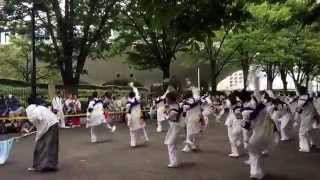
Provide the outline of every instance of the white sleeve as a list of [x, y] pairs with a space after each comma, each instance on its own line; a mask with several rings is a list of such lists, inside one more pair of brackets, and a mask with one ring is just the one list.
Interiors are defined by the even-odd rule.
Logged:
[[55, 96], [52, 100], [52, 107], [53, 109], [57, 109], [57, 105], [55, 100], [56, 100]]
[[93, 108], [94, 104], [94, 101], [90, 101], [88, 107], [88, 109]]

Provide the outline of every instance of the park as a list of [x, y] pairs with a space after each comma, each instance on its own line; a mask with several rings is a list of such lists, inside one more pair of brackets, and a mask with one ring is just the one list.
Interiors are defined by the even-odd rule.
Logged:
[[291, 180], [320, 179], [317, 169], [320, 157], [320, 0], [0, 0], [0, 178], [7, 180], [16, 179], [108, 179], [112, 180], [133, 179], [185, 179], [231, 180], [242, 179]]

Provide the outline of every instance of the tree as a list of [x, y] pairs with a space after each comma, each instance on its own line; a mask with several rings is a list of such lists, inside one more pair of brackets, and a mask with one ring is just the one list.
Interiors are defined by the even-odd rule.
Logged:
[[[84, 66], [87, 59], [97, 58], [108, 46], [108, 43], [114, 23], [113, 18], [117, 16], [121, 5], [119, 0], [37, 0], [35, 5], [37, 12], [37, 21], [38, 29], [43, 28], [50, 38], [50, 42], [47, 47], [55, 57], [50, 63], [51, 66], [59, 69], [65, 87], [73, 91], [77, 90], [81, 74], [84, 73]], [[20, 22], [27, 21], [26, 24], [29, 24], [28, 19], [30, 12], [28, 5], [33, 1], [27, 0], [6, 0], [6, 20], [9, 22]]]
[[119, 21], [121, 24], [119, 31], [120, 33], [117, 41], [121, 43], [117, 48], [121, 47], [127, 51], [129, 63], [138, 69], [148, 69], [159, 68], [163, 73], [163, 79], [170, 78], [170, 67], [172, 60], [174, 60], [177, 52], [185, 50], [191, 42], [189, 39], [199, 37], [204, 33], [210, 33], [214, 30], [218, 30], [222, 25], [224, 20], [226, 20], [230, 12], [234, 12], [231, 5], [236, 1], [228, 0], [221, 0], [215, 1], [207, 0], [173, 1], [155, 0], [151, 1], [147, 0], [131, 0], [126, 3], [122, 11]]
[[319, 51], [320, 53], [319, 33], [318, 31], [314, 31], [311, 26], [306, 26], [297, 37], [295, 35], [295, 42], [291, 44], [290, 49], [287, 50], [288, 54], [290, 53], [291, 57], [290, 61], [291, 65], [289, 69], [289, 74], [293, 79], [297, 89], [303, 85], [308, 87], [310, 81], [314, 79], [319, 73], [320, 64], [319, 62], [320, 56]]
[[[25, 81], [30, 83], [30, 59], [31, 55], [30, 53], [31, 45], [29, 40], [25, 37], [21, 36], [16, 37], [12, 38], [10, 44], [0, 47], [0, 58], [2, 62], [1, 65], [1, 70], [0, 74], [7, 78], [11, 78]], [[41, 81], [46, 81], [52, 79], [60, 79], [56, 76], [57, 70], [50, 68], [48, 68], [48, 63], [47, 65], [44, 61], [40, 61], [40, 64], [37, 70], [37, 79]], [[44, 60], [50, 57], [48, 57], [42, 55], [37, 59]]]

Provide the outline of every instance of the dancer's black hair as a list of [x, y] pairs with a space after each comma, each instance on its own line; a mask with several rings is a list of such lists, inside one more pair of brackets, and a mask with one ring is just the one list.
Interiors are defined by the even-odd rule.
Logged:
[[260, 103], [258, 104], [257, 104], [256, 108], [249, 116], [249, 120], [253, 120], [257, 118], [257, 117], [261, 111], [262, 110], [266, 107], [264, 104]]
[[193, 96], [193, 94], [191, 90], [188, 90], [184, 92], [183, 99], [186, 99], [194, 97]]
[[106, 92], [105, 91], [104, 96], [108, 98], [112, 98], [112, 94], [110, 92]]
[[130, 98], [134, 98], [135, 96], [135, 92], [131, 91], [130, 90], [128, 97]]
[[240, 100], [244, 103], [249, 101], [253, 98], [251, 98], [251, 93], [245, 90], [242, 90], [239, 94], [239, 96], [238, 96]]
[[307, 95], [308, 93], [308, 89], [304, 86], [300, 86], [299, 89], [300, 94], [303, 95]]
[[92, 98], [97, 98], [98, 96], [98, 94], [95, 90], [92, 94]]
[[274, 99], [270, 97], [270, 95], [265, 91], [262, 92], [262, 93], [264, 97], [264, 100], [265, 98], [267, 102], [272, 102]]
[[29, 97], [28, 97], [27, 101], [29, 105], [34, 104], [35, 105], [39, 105], [39, 102], [36, 97], [31, 96]]
[[235, 105], [237, 102], [237, 97], [239, 94], [239, 92], [237, 91], [235, 91], [231, 93], [228, 97], [229, 101], [230, 101], [231, 105]]
[[178, 97], [177, 93], [173, 92], [169, 92], [166, 96], [167, 99], [169, 103], [173, 103], [177, 101], [177, 97]]

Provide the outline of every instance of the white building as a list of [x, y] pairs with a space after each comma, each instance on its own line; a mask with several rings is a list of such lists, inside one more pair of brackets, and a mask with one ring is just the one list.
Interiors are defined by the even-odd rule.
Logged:
[[[227, 91], [240, 90], [244, 88], [243, 77], [243, 72], [244, 71], [240, 70], [235, 72], [228, 76], [218, 83], [217, 90], [220, 91]], [[254, 90], [255, 85], [254, 84], [254, 80], [256, 77], [257, 83], [256, 81], [258, 88], [259, 86], [259, 90], [266, 90], [267, 88], [267, 77], [265, 72], [260, 71], [257, 73], [249, 72], [248, 83], [248, 90]], [[282, 90], [283, 88], [283, 84], [281, 79], [279, 75], [274, 79], [273, 84], [273, 89], [276, 90]], [[320, 89], [320, 84], [318, 81], [314, 80], [310, 82], [309, 89], [311, 91], [319, 91]], [[288, 74], [287, 79], [287, 86], [288, 90], [295, 91], [295, 85], [293, 79]]]

